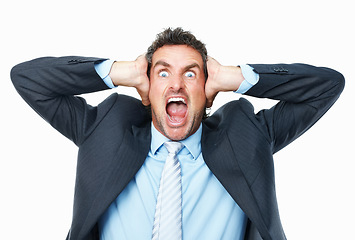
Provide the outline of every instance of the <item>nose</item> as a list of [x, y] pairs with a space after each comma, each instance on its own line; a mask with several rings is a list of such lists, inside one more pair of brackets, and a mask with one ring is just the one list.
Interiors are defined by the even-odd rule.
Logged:
[[175, 76], [170, 79], [169, 84], [170, 86], [169, 87], [173, 90], [178, 91], [183, 88], [184, 84], [184, 81], [182, 77], [178, 76]]

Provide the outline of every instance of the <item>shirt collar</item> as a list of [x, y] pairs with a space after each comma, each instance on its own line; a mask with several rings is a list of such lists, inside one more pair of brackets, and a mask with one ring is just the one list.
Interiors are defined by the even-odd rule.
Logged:
[[[202, 129], [202, 125], [201, 123], [197, 131], [192, 135], [188, 137], [188, 138], [181, 141], [180, 142], [184, 144], [184, 145], [191, 154], [195, 161], [201, 152], [201, 143]], [[158, 149], [162, 146], [164, 142], [170, 141], [168, 138], [163, 135], [155, 128], [153, 122], [151, 125], [151, 133], [152, 137], [151, 144], [151, 150], [152, 154], [155, 154]]]

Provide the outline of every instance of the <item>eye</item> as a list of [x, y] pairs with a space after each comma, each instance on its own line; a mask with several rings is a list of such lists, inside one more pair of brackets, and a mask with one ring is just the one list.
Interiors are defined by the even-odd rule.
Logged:
[[164, 78], [169, 76], [168, 72], [166, 71], [160, 71], [159, 74], [159, 76]]
[[189, 71], [185, 73], [185, 76], [189, 78], [191, 78], [195, 77], [195, 73], [191, 71]]

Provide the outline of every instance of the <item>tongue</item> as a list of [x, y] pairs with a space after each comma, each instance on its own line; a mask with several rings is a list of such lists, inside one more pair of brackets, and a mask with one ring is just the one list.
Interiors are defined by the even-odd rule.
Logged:
[[170, 117], [171, 120], [174, 121], [178, 122], [182, 120], [185, 116], [187, 111], [187, 107], [185, 104], [176, 102], [172, 102], [167, 105], [167, 112]]

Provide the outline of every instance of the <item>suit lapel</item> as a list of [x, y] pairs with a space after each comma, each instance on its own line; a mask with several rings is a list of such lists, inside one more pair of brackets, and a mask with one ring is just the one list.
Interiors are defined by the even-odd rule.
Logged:
[[99, 218], [109, 206], [118, 196], [136, 174], [143, 164], [149, 151], [151, 138], [150, 123], [141, 128], [133, 126], [131, 130], [126, 130], [122, 143], [118, 150], [112, 163], [108, 168], [106, 180], [98, 192], [94, 201], [88, 213], [86, 220], [83, 225], [79, 235], [84, 236], [90, 231], [97, 222]]
[[220, 129], [210, 128], [204, 123], [201, 144], [203, 157], [207, 165], [228, 192], [260, 232], [263, 236], [269, 236], [267, 228], [262, 218], [262, 216], [253, 194], [247, 183], [244, 173], [242, 172], [238, 163], [238, 156], [235, 155], [226, 132]]

